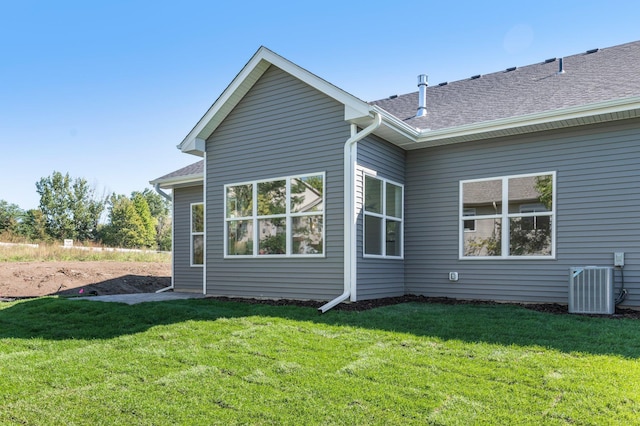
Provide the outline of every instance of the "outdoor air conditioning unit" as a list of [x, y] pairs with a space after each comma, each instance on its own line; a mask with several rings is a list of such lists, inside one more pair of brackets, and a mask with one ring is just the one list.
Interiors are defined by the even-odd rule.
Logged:
[[614, 283], [613, 267], [604, 267], [588, 266], [586, 267], [574, 267], [570, 268], [569, 282], [569, 298], [568, 309], [569, 313], [600, 314], [615, 314]]

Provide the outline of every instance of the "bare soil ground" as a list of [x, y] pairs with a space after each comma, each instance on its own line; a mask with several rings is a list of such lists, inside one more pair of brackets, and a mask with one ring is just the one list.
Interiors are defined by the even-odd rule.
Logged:
[[0, 263], [0, 299], [6, 299], [35, 297], [47, 295], [98, 295], [152, 292], [170, 285], [171, 281], [171, 264], [165, 263], [77, 261], [79, 262], [16, 262]]

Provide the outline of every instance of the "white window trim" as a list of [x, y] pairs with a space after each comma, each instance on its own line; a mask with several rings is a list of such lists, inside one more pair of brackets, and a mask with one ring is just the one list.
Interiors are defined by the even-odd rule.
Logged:
[[[327, 250], [326, 239], [326, 203], [327, 199], [326, 192], [326, 172], [318, 172], [316, 173], [308, 173], [250, 181], [228, 184], [224, 184], [223, 199], [224, 213], [223, 234], [224, 238], [223, 259], [256, 259], [299, 258], [325, 258]], [[322, 231], [323, 253], [319, 254], [301, 254], [291, 253], [292, 248], [290, 243], [292, 235], [292, 218], [307, 216], [322, 216]], [[323, 208], [322, 212], [304, 212], [292, 213], [290, 200], [291, 192], [291, 180], [297, 178], [313, 177], [311, 176], [322, 176], [323, 182]], [[286, 254], [274, 254], [264, 255], [259, 254], [259, 232], [258, 221], [262, 219], [272, 219], [275, 218], [286, 218]], [[278, 180], [285, 180], [286, 184], [286, 210], [285, 214], [258, 216], [258, 184], [266, 182], [280, 181]], [[249, 255], [228, 255], [228, 222], [244, 220], [253, 222], [253, 254]], [[227, 188], [240, 185], [252, 185], [252, 216], [227, 218]]]
[[[557, 186], [556, 171], [513, 175], [498, 176], [486, 178], [463, 180], [459, 182], [459, 260], [556, 260], [556, 254], [557, 210], [556, 211]], [[463, 187], [465, 183], [481, 182], [486, 181], [493, 181], [497, 180], [502, 180], [502, 213], [493, 215], [484, 215], [472, 216], [474, 220], [489, 219], [500, 219], [502, 223], [508, 226], [501, 226], [501, 243], [502, 241], [501, 253], [509, 253], [509, 219], [515, 217], [550, 216], [552, 225], [551, 230], [551, 251], [550, 255], [528, 256], [514, 256], [510, 255], [492, 256], [464, 256], [464, 220], [469, 220], [470, 216], [464, 216]], [[508, 183], [509, 179], [543, 176], [552, 175], [552, 206], [550, 212], [514, 213], [508, 213]]]
[[205, 233], [204, 230], [201, 232], [193, 232], [193, 210], [194, 206], [201, 205], [203, 206], [203, 228], [204, 226], [204, 214], [205, 216], [204, 207], [204, 203], [200, 202], [196, 203], [191, 203], [189, 212], [190, 218], [190, 267], [204, 267], [204, 258], [205, 254], [204, 249], [204, 241], [203, 242], [203, 264], [197, 264], [193, 263], [194, 257], [194, 236], [202, 235], [204, 240], [204, 237]]
[[[393, 259], [404, 260], [404, 185], [395, 181], [381, 177], [371, 172], [364, 172], [362, 178], [362, 213], [363, 211], [362, 224], [363, 235], [362, 248], [363, 258]], [[386, 233], [385, 225], [387, 220], [395, 221], [400, 223], [400, 234], [402, 239], [400, 247], [400, 256], [386, 255], [386, 241], [381, 241], [382, 249], [382, 255], [368, 254], [365, 252], [366, 244], [366, 223], [365, 216], [369, 216], [381, 218], [381, 236], [384, 237]], [[382, 197], [381, 204], [383, 213], [368, 212], [366, 209], [365, 188], [367, 175], [382, 182]], [[386, 215], [386, 184], [389, 183], [400, 187], [402, 192], [401, 197], [401, 218], [393, 216]]]

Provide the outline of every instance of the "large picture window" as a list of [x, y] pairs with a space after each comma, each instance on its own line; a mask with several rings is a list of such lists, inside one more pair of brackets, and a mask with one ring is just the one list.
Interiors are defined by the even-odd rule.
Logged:
[[465, 258], [546, 258], [555, 256], [555, 192], [556, 176], [554, 171], [545, 173], [521, 175], [462, 181], [460, 183], [460, 257]]
[[364, 255], [375, 257], [390, 257], [401, 258], [403, 254], [403, 186], [384, 179], [365, 174], [364, 184]]
[[324, 214], [325, 206], [324, 173], [311, 174], [268, 180], [226, 185], [225, 190], [225, 257], [246, 256], [266, 257], [271, 256], [324, 256]]
[[202, 266], [204, 263], [204, 207], [203, 203], [195, 203], [191, 205], [191, 266]]

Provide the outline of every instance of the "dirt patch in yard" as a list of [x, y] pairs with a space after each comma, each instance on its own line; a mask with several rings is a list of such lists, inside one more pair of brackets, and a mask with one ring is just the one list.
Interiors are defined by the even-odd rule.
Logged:
[[88, 261], [86, 262], [15, 262], [0, 263], [0, 299], [24, 298], [51, 295], [100, 295], [154, 292], [171, 284], [171, 264], [165, 263], [124, 262]]

